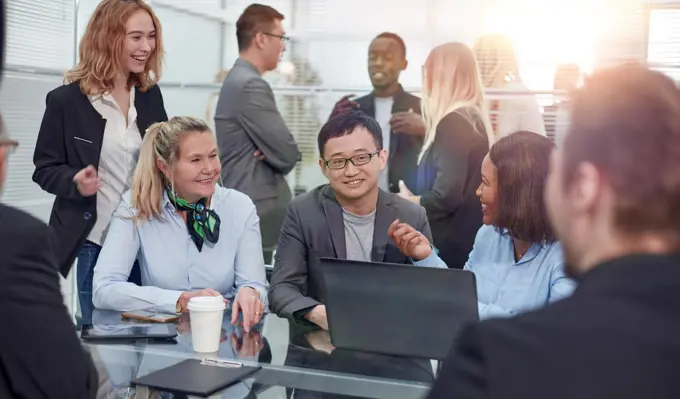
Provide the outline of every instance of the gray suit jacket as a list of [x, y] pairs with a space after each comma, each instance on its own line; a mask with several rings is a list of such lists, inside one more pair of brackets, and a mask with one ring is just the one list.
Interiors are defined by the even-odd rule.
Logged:
[[[300, 153], [294, 139], [277, 108], [273, 91], [252, 64], [239, 58], [224, 80], [220, 93], [215, 114], [215, 126], [222, 167], [222, 179], [225, 187], [235, 189], [248, 195], [256, 205], [278, 197], [280, 206], [288, 203], [291, 197], [291, 193], [284, 176], [292, 170], [300, 159]], [[252, 156], [258, 149], [264, 154], [264, 160]], [[264, 211], [258, 208], [258, 213]]]
[[[324, 303], [322, 278], [318, 265], [318, 258], [325, 257], [346, 259], [346, 249], [342, 209], [329, 185], [324, 185], [294, 198], [289, 207], [279, 238], [269, 293], [269, 303], [271, 310], [280, 316], [293, 319], [296, 312]], [[411, 264], [411, 259], [405, 256], [387, 234], [388, 227], [396, 219], [409, 224], [426, 236], [428, 240], [432, 240], [431, 232], [424, 208], [398, 196], [381, 190], [379, 194], [376, 212], [371, 261], [403, 264]]]

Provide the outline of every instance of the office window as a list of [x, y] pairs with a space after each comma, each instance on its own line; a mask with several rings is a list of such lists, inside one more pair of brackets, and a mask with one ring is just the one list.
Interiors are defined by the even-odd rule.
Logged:
[[652, 8], [649, 13], [649, 23], [647, 55], [647, 59], [649, 66], [665, 73], [678, 82], [680, 82], [680, 8], [660, 8], [656, 9]]

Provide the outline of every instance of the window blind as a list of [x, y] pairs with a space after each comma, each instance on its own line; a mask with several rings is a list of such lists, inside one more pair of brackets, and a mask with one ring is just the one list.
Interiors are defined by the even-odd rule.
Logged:
[[[46, 221], [54, 198], [40, 189], [32, 180], [33, 166], [32, 159], [38, 132], [45, 106], [45, 97], [48, 92], [61, 84], [62, 79], [58, 71], [64, 71], [72, 66], [74, 51], [74, 2], [69, 0], [12, 0], [7, 3], [7, 51], [6, 60], [9, 71], [5, 76], [0, 94], [0, 105], [8, 131], [13, 138], [19, 141], [21, 147], [9, 158], [9, 173], [0, 201], [27, 210]], [[25, 68], [35, 68], [39, 73], [25, 73], [11, 72], [18, 66]]]

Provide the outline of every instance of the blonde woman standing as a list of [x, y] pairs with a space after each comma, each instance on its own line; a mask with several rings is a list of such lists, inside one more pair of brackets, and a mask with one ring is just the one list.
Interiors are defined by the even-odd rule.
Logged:
[[446, 43], [432, 50], [423, 66], [422, 113], [426, 127], [425, 141], [420, 156], [415, 195], [401, 182], [400, 195], [422, 205], [426, 209], [435, 245], [441, 257], [450, 268], [463, 268], [472, 247], [476, 233], [482, 224], [482, 214], [480, 204], [475, 192], [481, 182], [480, 167], [492, 140], [489, 120], [485, 111], [483, 90], [473, 52], [465, 45], [460, 43]]
[[[252, 200], [243, 193], [217, 185], [221, 170], [216, 139], [204, 121], [190, 117], [175, 117], [166, 122], [156, 123], [149, 128], [143, 141], [131, 191], [125, 194], [112, 220], [107, 238], [95, 267], [93, 284], [94, 303], [98, 308], [122, 311], [145, 310], [167, 313], [186, 312], [189, 299], [195, 296], [219, 296], [235, 299], [232, 308], [232, 325], [236, 322], [239, 312], [243, 312], [243, 324], [246, 331], [261, 320], [267, 300], [267, 289], [258, 216]], [[126, 282], [136, 259], [140, 263], [142, 286]]]
[[[523, 84], [520, 77], [518, 60], [515, 48], [511, 40], [507, 36], [496, 34], [481, 36], [476, 42], [473, 50], [478, 64], [483, 86], [487, 89], [499, 89], [516, 92], [530, 92], [529, 88]], [[514, 98], [488, 101], [487, 106], [489, 110], [495, 141], [509, 134], [519, 131], [529, 131], [546, 136], [545, 124], [538, 103], [534, 97], [525, 95]]]
[[[80, 45], [78, 65], [66, 74], [66, 84], [47, 93], [45, 110], [34, 154], [35, 171], [32, 178], [42, 189], [56, 196], [49, 223], [56, 239], [56, 255], [61, 274], [66, 277], [77, 257], [77, 281], [81, 311], [84, 320], [88, 320], [92, 311], [92, 273], [107, 232], [109, 223], [123, 192], [129, 189], [144, 131], [153, 123], [167, 120], [162, 95], [157, 83], [161, 76], [164, 52], [160, 23], [151, 8], [143, 0], [103, 0], [97, 7], [89, 21]], [[131, 281], [139, 282], [139, 274], [135, 273]]]

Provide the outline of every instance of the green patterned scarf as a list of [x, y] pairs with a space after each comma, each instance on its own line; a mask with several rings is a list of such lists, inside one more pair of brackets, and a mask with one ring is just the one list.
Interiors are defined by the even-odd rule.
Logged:
[[206, 206], [207, 202], [207, 198], [203, 198], [194, 204], [187, 201], [175, 193], [171, 188], [167, 188], [166, 191], [171, 203], [180, 211], [186, 211], [186, 223], [191, 237], [200, 252], [203, 246], [204, 240], [215, 244], [219, 240], [220, 222], [220, 218], [214, 211]]

